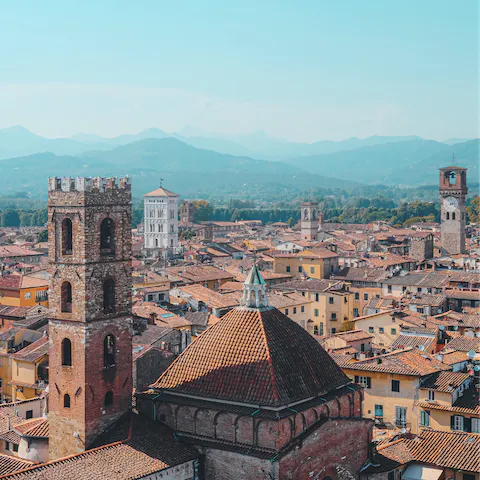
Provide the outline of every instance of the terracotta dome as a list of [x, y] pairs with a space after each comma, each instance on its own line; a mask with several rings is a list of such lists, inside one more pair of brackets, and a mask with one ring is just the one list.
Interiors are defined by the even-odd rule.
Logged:
[[258, 304], [258, 297], [251, 292], [263, 288], [261, 299], [263, 303], [265, 284], [258, 281], [258, 271], [249, 277], [257, 280], [254, 284], [245, 282], [244, 305], [230, 311], [218, 322], [197, 338], [170, 366], [152, 387], [160, 390], [206, 398], [264, 406], [281, 406], [323, 395], [351, 382], [348, 378], [314, 338], [306, 331], [278, 310], [269, 306], [253, 308], [248, 304], [248, 298]]

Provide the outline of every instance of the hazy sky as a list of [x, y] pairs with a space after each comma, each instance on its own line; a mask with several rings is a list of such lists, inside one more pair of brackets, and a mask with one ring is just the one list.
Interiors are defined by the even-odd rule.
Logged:
[[67, 136], [79, 132], [93, 132], [109, 136], [155, 127], [174, 132], [188, 125], [210, 132], [243, 133], [258, 130], [295, 140], [341, 139], [352, 136], [415, 134], [434, 139], [478, 136], [478, 93], [479, 21], [478, 0], [283, 0], [108, 1], [26, 1], [0, 0], [0, 128], [20, 124], [44, 136]]

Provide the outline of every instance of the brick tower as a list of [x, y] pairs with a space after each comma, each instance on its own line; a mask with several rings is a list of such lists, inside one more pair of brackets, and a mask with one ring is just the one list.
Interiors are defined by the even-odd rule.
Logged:
[[319, 204], [315, 202], [303, 202], [301, 205], [301, 230], [302, 240], [313, 241], [317, 240], [318, 230], [319, 225], [318, 220], [318, 216]]
[[439, 192], [442, 199], [441, 212], [441, 245], [443, 253], [452, 255], [456, 254], [465, 253], [465, 201], [468, 190], [466, 180], [466, 168], [454, 166], [440, 168], [440, 181]]
[[130, 408], [132, 393], [131, 273], [131, 188], [129, 179], [89, 178], [49, 178], [48, 207], [49, 268], [51, 275], [49, 302], [50, 306], [49, 339], [49, 424], [50, 428], [49, 455], [52, 459], [80, 452], [88, 448], [95, 437]]

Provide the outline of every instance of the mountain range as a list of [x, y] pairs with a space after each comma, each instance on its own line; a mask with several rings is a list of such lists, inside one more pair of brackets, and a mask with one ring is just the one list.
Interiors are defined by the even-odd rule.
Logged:
[[35, 134], [20, 126], [0, 130], [0, 165], [0, 178], [8, 178], [2, 189], [11, 192], [26, 190], [37, 193], [43, 193], [45, 183], [38, 179], [56, 175], [118, 175], [129, 174], [134, 177], [135, 193], [139, 194], [157, 186], [160, 177], [164, 177], [169, 187], [184, 194], [208, 192], [213, 188], [252, 194], [292, 188], [305, 190], [313, 187], [353, 188], [361, 184], [375, 184], [413, 186], [437, 183], [438, 168], [452, 163], [453, 153], [457, 164], [469, 168], [468, 176], [476, 183], [478, 175], [479, 139], [455, 139], [439, 142], [415, 136], [392, 137], [374, 136], [363, 139], [352, 138], [341, 141], [320, 141], [312, 143], [298, 143], [271, 137], [263, 132], [232, 136], [210, 135], [190, 127], [172, 134], [156, 128], [147, 129], [139, 133], [108, 138], [93, 134], [77, 134], [70, 138], [48, 139]]

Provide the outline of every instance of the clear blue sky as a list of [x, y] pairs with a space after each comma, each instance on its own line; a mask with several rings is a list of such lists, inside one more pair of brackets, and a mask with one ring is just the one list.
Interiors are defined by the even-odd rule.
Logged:
[[478, 136], [478, 98], [479, 16], [477, 0], [331, 0], [269, 1], [265, 0], [177, 1], [22, 1], [0, 0], [0, 128], [19, 123], [45, 136], [67, 136], [81, 131], [110, 135], [132, 132], [151, 126], [173, 131], [189, 125], [208, 132], [243, 133], [261, 129], [272, 135], [296, 140], [339, 139], [353, 136], [418, 134], [432, 139]]

